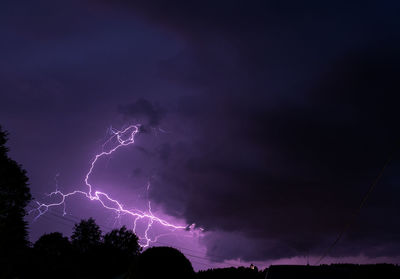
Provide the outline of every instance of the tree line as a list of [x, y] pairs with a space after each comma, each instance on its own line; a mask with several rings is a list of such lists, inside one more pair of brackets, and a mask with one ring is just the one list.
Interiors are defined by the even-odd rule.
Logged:
[[34, 257], [31, 261], [36, 264], [29, 269], [35, 271], [38, 277], [53, 278], [55, 274], [59, 278], [113, 278], [119, 275], [126, 273], [130, 265], [141, 252], [141, 248], [138, 241], [138, 237], [131, 231], [123, 227], [119, 229], [115, 229], [103, 235], [99, 227], [91, 217], [87, 220], [81, 220], [79, 224], [75, 224], [71, 240], [57, 232], [43, 235], [35, 242], [31, 250]]

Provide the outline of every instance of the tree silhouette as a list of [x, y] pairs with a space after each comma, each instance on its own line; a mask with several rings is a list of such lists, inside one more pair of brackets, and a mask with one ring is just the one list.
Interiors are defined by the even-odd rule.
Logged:
[[115, 252], [127, 257], [133, 257], [139, 255], [141, 248], [138, 241], [139, 241], [138, 237], [131, 231], [127, 230], [124, 225], [121, 229], [115, 229], [108, 233], [104, 237], [104, 244], [107, 248], [115, 251]]
[[[27, 224], [23, 218], [26, 214], [25, 207], [31, 200], [31, 196], [28, 184], [28, 180], [26, 173], [18, 163], [8, 157], [8, 149], [5, 145], [7, 141], [7, 133], [2, 130], [0, 125], [0, 266], [4, 267], [0, 272], [4, 273], [8, 276], [15, 276], [15, 269], [17, 262], [23, 260], [26, 254], [26, 250], [29, 244], [28, 239]], [[18, 270], [22, 269], [19, 263]]]
[[119, 229], [115, 229], [108, 233], [103, 237], [99, 227], [91, 217], [87, 220], [81, 220], [79, 224], [75, 224], [72, 236], [72, 245], [75, 250], [74, 262], [72, 266], [79, 271], [79, 275], [74, 277], [93, 278], [113, 278], [119, 275], [128, 273], [130, 263], [138, 256], [141, 250], [138, 237], [131, 231], [127, 230], [125, 226]]
[[35, 242], [34, 247], [37, 253], [52, 257], [59, 257], [70, 253], [72, 249], [71, 243], [69, 242], [68, 238], [63, 236], [61, 232], [55, 232], [43, 235]]
[[108, 233], [104, 236], [104, 240], [103, 249], [101, 249], [102, 259], [105, 267], [108, 267], [108, 269], [104, 269], [103, 274], [108, 274], [107, 278], [112, 278], [116, 276], [127, 272], [130, 264], [137, 257], [141, 251], [141, 247], [139, 244], [139, 240], [137, 236], [131, 231], [127, 230], [124, 225], [121, 229], [115, 229]]
[[128, 278], [137, 279], [145, 278], [149, 279], [154, 278], [183, 278], [187, 279], [194, 278], [195, 274], [190, 261], [177, 249], [170, 247], [151, 247], [142, 253], [133, 264]]
[[81, 220], [79, 224], [75, 224], [73, 233], [71, 237], [73, 246], [80, 252], [83, 253], [89, 252], [94, 249], [100, 246], [102, 238], [102, 233], [99, 227], [95, 222], [94, 218], [90, 218], [87, 220]]
[[49, 278], [77, 278], [76, 270], [71, 269], [75, 256], [73, 252], [72, 246], [67, 237], [64, 237], [60, 232], [54, 232], [49, 234], [45, 234], [36, 241], [33, 247], [35, 257], [34, 260], [35, 263], [33, 272], [31, 270], [32, 277]]
[[102, 246], [102, 233], [99, 227], [93, 218], [89, 218], [88, 220], [81, 220], [79, 224], [75, 224], [72, 236], [71, 237], [72, 243], [75, 253], [73, 268], [77, 270], [80, 278], [105, 278], [104, 274], [102, 274], [105, 268], [107, 268]]

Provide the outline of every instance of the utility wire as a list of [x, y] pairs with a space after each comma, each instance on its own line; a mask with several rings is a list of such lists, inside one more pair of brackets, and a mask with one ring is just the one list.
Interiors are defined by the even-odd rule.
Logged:
[[399, 148], [400, 146], [397, 146], [397, 147], [393, 149], [385, 163], [377, 176], [371, 184], [368, 190], [364, 195], [358, 207], [359, 208], [356, 208], [351, 217], [345, 225], [343, 229], [338, 235], [334, 241], [322, 255], [316, 263], [316, 265], [320, 264], [325, 257], [330, 254], [330, 253], [336, 244], [340, 241], [343, 236], [350, 228], [351, 227], [358, 216], [361, 210], [364, 206], [368, 198], [376, 186], [383, 175], [384, 172], [392, 160], [395, 154]]

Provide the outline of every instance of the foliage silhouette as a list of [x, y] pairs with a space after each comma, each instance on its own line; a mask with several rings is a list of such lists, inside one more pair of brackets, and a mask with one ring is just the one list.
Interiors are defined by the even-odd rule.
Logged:
[[104, 256], [106, 266], [112, 266], [111, 270], [105, 271], [109, 276], [116, 275], [122, 273], [126, 273], [127, 269], [132, 261], [138, 256], [142, 249], [139, 243], [139, 238], [131, 231], [127, 230], [125, 226], [119, 229], [115, 229], [108, 233], [104, 237], [104, 241], [102, 247], [101, 252]]
[[186, 279], [195, 278], [195, 274], [191, 262], [177, 249], [170, 247], [151, 247], [142, 253], [133, 264], [128, 277], [132, 279], [153, 278], [184, 278]]
[[106, 278], [109, 272], [107, 264], [108, 255], [106, 255], [102, 240], [102, 232], [93, 218], [88, 218], [90, 219], [80, 221], [80, 223], [74, 225], [74, 229], [71, 238], [73, 247], [75, 251], [74, 267], [79, 271], [79, 276], [83, 278]]
[[220, 279], [224, 278], [235, 279], [243, 278], [250, 279], [264, 279], [266, 275], [267, 270], [261, 271], [254, 269], [242, 267], [235, 268], [233, 267], [228, 267], [230, 268], [225, 268], [209, 269], [205, 271], [200, 271], [196, 274], [196, 278], [201, 279]]
[[263, 271], [257, 271], [254, 269], [241, 267], [237, 268], [227, 268], [211, 269], [204, 271], [200, 271], [196, 274], [196, 278], [201, 279], [221, 279], [225, 278], [234, 279], [244, 278], [249, 279], [289, 279], [294, 278], [303, 279], [318, 279], [322, 278], [327, 279], [372, 279], [378, 278], [393, 279], [400, 278], [400, 268], [398, 265], [388, 264], [373, 264], [369, 265], [347, 264], [333, 264], [329, 265], [312, 266], [306, 265], [277, 265], [271, 266]]
[[137, 257], [141, 250], [138, 237], [132, 232], [123, 227], [119, 229], [115, 229], [103, 236], [101, 231], [94, 219], [90, 218], [87, 220], [82, 220], [77, 224], [75, 224], [71, 242], [60, 233], [57, 232], [44, 235], [37, 240], [33, 247], [32, 268], [31, 266], [33, 277], [48, 278], [113, 278], [126, 274], [132, 261]]
[[94, 218], [90, 218], [87, 220], [81, 220], [80, 224], [75, 224], [73, 233], [71, 237], [73, 246], [80, 252], [83, 253], [89, 252], [96, 248], [100, 246], [102, 238], [102, 233], [99, 226], [95, 222]]
[[137, 236], [131, 231], [128, 231], [124, 225], [119, 230], [115, 229], [108, 233], [104, 237], [104, 243], [105, 247], [115, 252], [123, 254], [128, 257], [133, 257], [138, 255], [142, 249], [138, 242], [139, 240]]
[[45, 255], [51, 257], [58, 257], [62, 255], [71, 253], [72, 249], [72, 246], [67, 237], [65, 237], [59, 232], [52, 232], [54, 233], [46, 234], [42, 235], [35, 243], [33, 247], [37, 253]]
[[0, 125], [0, 266], [2, 267], [0, 273], [1, 277], [7, 277], [16, 276], [22, 272], [21, 265], [21, 260], [26, 260], [28, 244], [27, 222], [23, 219], [26, 214], [25, 207], [30, 202], [31, 198], [30, 190], [28, 186], [28, 180], [26, 173], [18, 163], [8, 157], [8, 149], [5, 145], [7, 141], [7, 133], [2, 130]]
[[72, 245], [68, 239], [58, 232], [54, 232], [49, 234], [45, 234], [36, 241], [33, 247], [34, 262], [33, 271], [34, 277], [45, 278], [65, 278], [77, 277], [77, 270], [71, 269], [74, 263], [73, 260], [76, 256], [73, 249]]
[[278, 278], [286, 279], [284, 278], [315, 279], [323, 278], [328, 279], [334, 279], [338, 278], [345, 279], [372, 279], [378, 278], [393, 279], [400, 278], [400, 270], [399, 266], [390, 264], [359, 265], [357, 264], [332, 264], [330, 265], [311, 266], [297, 265], [281, 265], [271, 266], [268, 271], [267, 279], [271, 278], [280, 279]]

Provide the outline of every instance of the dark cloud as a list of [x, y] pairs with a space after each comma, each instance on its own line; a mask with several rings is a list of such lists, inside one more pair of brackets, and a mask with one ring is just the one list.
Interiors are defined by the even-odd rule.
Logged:
[[136, 101], [129, 104], [119, 106], [119, 112], [128, 117], [137, 120], [144, 121], [146, 122], [140, 122], [144, 125], [148, 125], [153, 127], [159, 125], [160, 121], [163, 117], [166, 111], [156, 104], [154, 104], [147, 100], [142, 98], [141, 98]]
[[166, 162], [167, 162], [169, 158], [171, 155], [171, 148], [170, 144], [166, 143], [160, 145], [157, 149], [158, 154], [161, 161]]
[[[4, 41], [0, 83], [5, 94], [0, 112], [3, 118], [16, 127], [23, 147], [18, 155], [27, 160], [36, 176], [49, 177], [56, 172], [54, 162], [62, 162], [60, 169], [66, 169], [67, 177], [84, 177], [89, 147], [117, 113], [143, 124], [146, 132], [158, 127], [156, 140], [151, 140], [149, 132], [137, 137], [135, 158], [124, 157], [120, 164], [131, 168], [130, 176], [151, 177], [150, 197], [167, 212], [205, 229], [204, 241], [210, 255], [216, 254], [225, 259], [261, 260], [320, 254], [329, 246], [348, 220], [394, 147], [398, 144], [400, 51], [398, 4], [391, 1], [328, 4], [322, 1], [251, 1], [74, 1], [62, 8], [53, 2], [43, 0], [43, 5], [10, 3], [0, 13], [11, 28], [0, 27], [0, 34]], [[370, 257], [399, 255], [400, 231], [398, 189], [399, 154], [397, 154], [351, 229], [332, 252], [332, 256], [350, 256], [362, 253]], [[32, 189], [45, 192], [43, 178], [32, 181]], [[86, 155], [76, 156], [81, 166], [69, 158], [77, 153]], [[109, 181], [114, 181], [118, 173], [112, 173]], [[119, 181], [129, 183], [119, 174]], [[67, 185], [78, 185], [75, 180]]]
[[[214, 110], [202, 110], [203, 104], [192, 111], [199, 111], [194, 115], [178, 109], [180, 117], [190, 116], [197, 131], [183, 144], [173, 145], [169, 163], [161, 168], [160, 178], [152, 192], [153, 198], [175, 214], [211, 231], [239, 232], [258, 244], [246, 258], [252, 260], [321, 253], [333, 240], [358, 206], [359, 202], [400, 138], [400, 132], [395, 127], [400, 116], [397, 107], [399, 86], [397, 82], [399, 53], [386, 54], [387, 48], [373, 49], [365, 54], [353, 56], [337, 63], [306, 91], [304, 100], [300, 102], [283, 102], [274, 108], [262, 104], [230, 99], [229, 101], [216, 98], [208, 99], [208, 107], [220, 107]], [[390, 179], [383, 180], [373, 194], [365, 210], [352, 231], [353, 238], [344, 239], [333, 255], [346, 256], [363, 253], [369, 256], [385, 256], [394, 252], [393, 245], [399, 241], [400, 225], [396, 217], [400, 210], [396, 203], [396, 193], [395, 186], [399, 179], [394, 170], [398, 167], [398, 160], [391, 165]], [[209, 246], [230, 258], [243, 257], [240, 248], [235, 255], [228, 247], [232, 241], [221, 241], [209, 238]]]
[[[213, 232], [222, 232], [206, 239], [210, 252], [215, 250], [228, 258], [243, 257], [249, 260], [259, 260], [310, 254], [319, 256], [331, 243], [355, 210], [364, 194], [400, 138], [400, 133], [395, 127], [400, 116], [398, 111], [399, 39], [394, 30], [398, 23], [385, 7], [371, 3], [363, 7], [350, 6], [345, 10], [320, 4], [296, 9], [288, 9], [268, 4], [258, 7], [236, 4], [187, 6], [182, 3], [175, 5], [139, 5], [136, 12], [177, 34], [187, 41], [187, 48], [175, 57], [160, 64], [160, 75], [189, 89], [201, 90], [201, 94], [190, 94], [176, 97], [175, 117], [193, 132], [189, 136], [170, 139], [171, 152], [168, 160], [153, 183], [152, 197], [170, 213]], [[396, 191], [394, 185], [400, 181], [394, 170], [397, 166], [394, 161], [387, 179], [383, 179], [351, 231], [333, 252], [333, 256], [367, 255], [371, 257], [397, 255], [394, 243], [399, 243], [400, 224], [395, 217], [400, 211], [395, 201]], [[248, 243], [240, 249], [229, 249], [237, 241]]]

